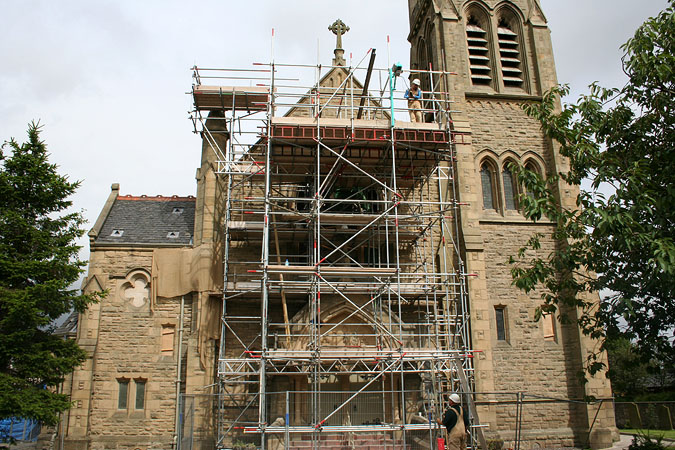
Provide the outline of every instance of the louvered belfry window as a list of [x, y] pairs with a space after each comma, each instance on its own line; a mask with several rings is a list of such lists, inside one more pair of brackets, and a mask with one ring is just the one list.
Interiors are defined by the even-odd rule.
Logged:
[[486, 85], [490, 84], [492, 79], [489, 54], [488, 37], [487, 30], [482, 27], [474, 17], [470, 17], [467, 24], [466, 29], [470, 68], [471, 79], [473, 84]]
[[498, 41], [504, 86], [521, 87], [523, 83], [523, 76], [518, 36], [505, 20], [501, 20], [498, 27]]

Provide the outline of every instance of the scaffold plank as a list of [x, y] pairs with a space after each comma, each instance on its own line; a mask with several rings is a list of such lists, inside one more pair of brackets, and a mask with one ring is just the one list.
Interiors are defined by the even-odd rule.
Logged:
[[[320, 271], [322, 275], [363, 277], [378, 276], [393, 276], [398, 271], [394, 268], [381, 268], [341, 267], [321, 266]], [[314, 274], [319, 270], [317, 266], [268, 265], [266, 268], [268, 273], [281, 274]]]
[[[405, 298], [413, 298], [436, 292], [440, 296], [444, 290], [445, 284], [441, 283], [428, 283], [420, 282], [418, 283], [401, 283], [391, 287], [389, 291], [396, 296], [399, 295]], [[259, 298], [260, 294], [260, 281], [238, 281], [236, 282], [228, 282], [226, 289], [228, 293], [232, 294], [236, 293], [247, 294], [253, 298]], [[355, 294], [374, 293], [381, 289], [381, 285], [372, 283], [367, 285], [350, 283], [337, 283], [341, 292], [351, 294]], [[310, 281], [295, 281], [291, 283], [287, 282], [284, 287], [287, 295], [300, 295], [304, 297], [310, 290], [313, 285]], [[270, 295], [275, 296], [277, 288], [278, 283], [270, 283]], [[319, 283], [320, 288], [327, 288], [328, 286], [323, 283]]]
[[193, 95], [195, 107], [199, 110], [232, 110], [233, 108], [248, 111], [266, 111], [269, 98], [269, 88], [261, 87], [211, 86], [193, 85]]
[[[466, 353], [459, 350], [444, 350], [412, 348], [389, 349], [383, 348], [379, 349], [374, 347], [364, 347], [360, 348], [350, 348], [330, 349], [322, 348], [321, 355], [322, 361], [326, 362], [336, 360], [364, 360], [372, 362], [377, 362], [385, 360], [416, 361], [429, 361], [441, 358], [455, 358]], [[299, 362], [303, 360], [310, 361], [316, 357], [315, 352], [308, 350], [285, 349], [268, 350], [265, 358], [267, 361], [284, 360], [290, 359]]]
[[[338, 432], [367, 432], [372, 433], [411, 430], [425, 430], [438, 428], [438, 424], [388, 424], [374, 425], [330, 426], [325, 425], [320, 427], [321, 431], [328, 434]], [[312, 432], [316, 431], [316, 427], [306, 426], [274, 427], [269, 426], [264, 429], [265, 433], [282, 433], [286, 432], [293, 433], [311, 434]], [[260, 433], [264, 430], [258, 427], [244, 427], [244, 433]]]
[[[326, 142], [347, 141], [367, 142], [372, 145], [389, 145], [392, 138], [392, 130], [388, 121], [380, 120], [322, 119], [276, 117], [272, 119], [271, 138], [301, 142], [311, 142], [319, 139]], [[395, 142], [416, 144], [422, 146], [430, 145], [435, 146], [447, 145], [450, 141], [449, 133], [436, 123], [416, 123], [396, 121], [393, 130]]]

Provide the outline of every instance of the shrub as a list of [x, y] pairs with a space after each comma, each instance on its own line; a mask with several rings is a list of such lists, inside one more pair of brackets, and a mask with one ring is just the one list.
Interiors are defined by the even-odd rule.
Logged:
[[648, 434], [640, 433], [635, 435], [632, 443], [628, 448], [628, 450], [665, 450], [665, 447], [662, 442], [662, 435], [654, 439], [651, 439]]

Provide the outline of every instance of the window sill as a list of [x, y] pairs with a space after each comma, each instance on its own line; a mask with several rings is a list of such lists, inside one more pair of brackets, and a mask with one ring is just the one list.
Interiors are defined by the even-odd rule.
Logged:
[[478, 223], [489, 223], [512, 224], [521, 224], [540, 225], [549, 226], [555, 224], [551, 220], [544, 219], [535, 222], [522, 216], [519, 212], [511, 211], [507, 211], [506, 216], [496, 212], [483, 211]]
[[465, 99], [490, 99], [513, 100], [518, 100], [541, 101], [543, 96], [529, 94], [524, 91], [521, 93], [499, 93], [495, 92], [475, 91], [465, 92]]

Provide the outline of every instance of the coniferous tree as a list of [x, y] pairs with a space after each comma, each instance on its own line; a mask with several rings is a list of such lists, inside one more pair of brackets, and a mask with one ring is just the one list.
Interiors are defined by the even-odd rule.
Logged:
[[98, 295], [83, 295], [70, 287], [79, 277], [86, 263], [78, 259], [79, 246], [74, 241], [85, 233], [81, 228], [84, 220], [80, 212], [67, 212], [73, 202], [68, 199], [79, 186], [80, 182], [70, 182], [67, 177], [58, 173], [56, 165], [49, 163], [45, 143], [40, 140], [40, 123], [30, 123], [28, 131], [28, 141], [22, 144], [12, 139], [0, 147], [0, 418], [17, 417], [32, 418], [51, 425], [57, 422], [59, 413], [70, 407], [67, 395], [55, 393], [55, 389], [73, 369], [84, 361], [86, 353], [72, 340], [64, 340], [52, 334], [54, 319], [71, 310], [83, 311]]

